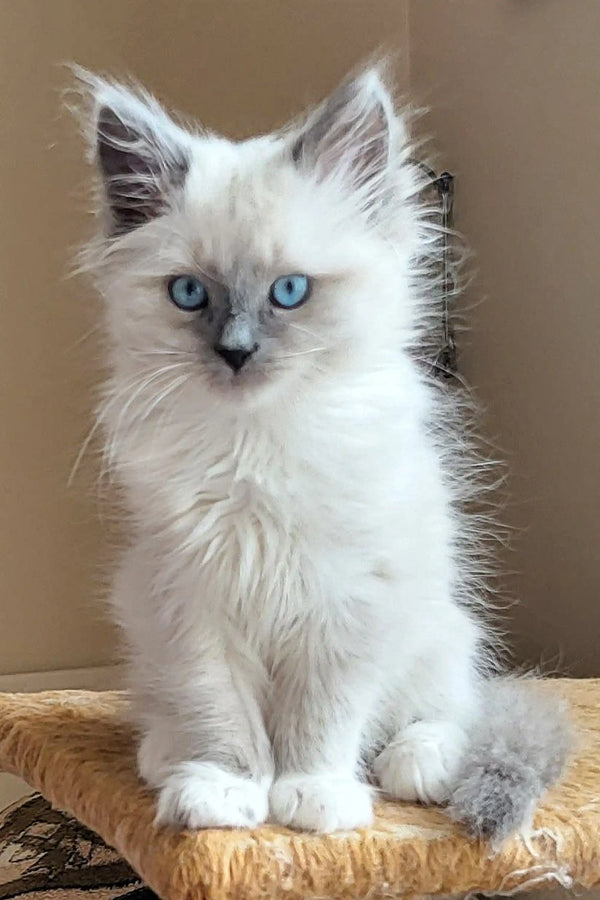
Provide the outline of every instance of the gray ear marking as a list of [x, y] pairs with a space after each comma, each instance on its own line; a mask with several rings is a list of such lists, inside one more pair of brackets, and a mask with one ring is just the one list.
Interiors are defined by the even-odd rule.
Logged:
[[368, 71], [354, 80], [344, 83], [311, 115], [291, 147], [292, 160], [298, 165], [312, 170], [320, 180], [337, 174], [346, 179], [349, 188], [371, 194], [372, 203], [385, 179], [392, 150], [394, 116], [392, 102], [386, 89], [375, 71]]
[[98, 110], [96, 120], [96, 159], [102, 179], [111, 219], [110, 230], [113, 236], [127, 233], [168, 210], [171, 192], [183, 185], [189, 166], [189, 160], [184, 134], [155, 103], [155, 108], [145, 105], [143, 101], [121, 89], [111, 87], [105, 96], [97, 95]]

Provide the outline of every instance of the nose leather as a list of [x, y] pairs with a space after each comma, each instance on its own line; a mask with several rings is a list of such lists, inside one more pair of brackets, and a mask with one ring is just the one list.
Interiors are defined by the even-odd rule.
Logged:
[[220, 344], [215, 347], [215, 351], [223, 358], [233, 371], [239, 371], [247, 360], [253, 353], [254, 349], [234, 348], [226, 347]]

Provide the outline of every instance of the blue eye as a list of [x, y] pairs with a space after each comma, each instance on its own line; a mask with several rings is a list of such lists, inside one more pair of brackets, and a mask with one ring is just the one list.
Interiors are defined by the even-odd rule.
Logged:
[[177, 307], [184, 311], [195, 311], [206, 307], [208, 303], [208, 292], [203, 282], [193, 275], [181, 275], [170, 279], [168, 283], [168, 290], [170, 298]]
[[277, 306], [288, 309], [296, 308], [309, 298], [310, 291], [310, 283], [309, 279], [306, 275], [292, 274], [278, 278], [271, 286], [270, 291], [270, 298], [272, 303]]

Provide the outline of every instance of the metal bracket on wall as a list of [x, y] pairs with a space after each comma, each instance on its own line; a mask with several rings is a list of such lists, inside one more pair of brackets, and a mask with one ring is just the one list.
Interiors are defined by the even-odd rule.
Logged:
[[441, 344], [431, 364], [432, 374], [437, 377], [450, 378], [457, 377], [456, 343], [450, 313], [450, 302], [456, 291], [456, 286], [454, 273], [455, 269], [452, 242], [454, 191], [455, 176], [446, 170], [438, 175], [426, 164], [417, 160], [412, 161], [426, 174], [428, 181], [427, 187], [435, 190], [438, 197], [441, 232], [440, 262], [441, 270], [440, 277], [441, 291]]
[[437, 190], [440, 202], [442, 225], [442, 289], [443, 343], [433, 364], [434, 374], [447, 378], [453, 377], [456, 372], [456, 346], [449, 308], [450, 298], [454, 295], [455, 287], [454, 272], [451, 257], [451, 248], [450, 243], [454, 196], [454, 176], [446, 171], [433, 180], [433, 184]]

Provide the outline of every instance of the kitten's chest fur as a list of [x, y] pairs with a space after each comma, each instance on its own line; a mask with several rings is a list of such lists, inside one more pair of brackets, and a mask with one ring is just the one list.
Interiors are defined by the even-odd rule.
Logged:
[[178, 558], [185, 547], [185, 569], [201, 596], [227, 611], [230, 616], [245, 622], [264, 615], [290, 620], [300, 608], [305, 612], [313, 605], [343, 603], [361, 578], [369, 577], [381, 554], [381, 526], [387, 501], [386, 490], [378, 490], [382, 474], [372, 464], [372, 449], [348, 430], [332, 436], [323, 428], [319, 434], [305, 423], [301, 440], [293, 433], [255, 427], [237, 431], [234, 440], [223, 434], [195, 448], [181, 477], [181, 468], [161, 495], [168, 505], [169, 539]]

